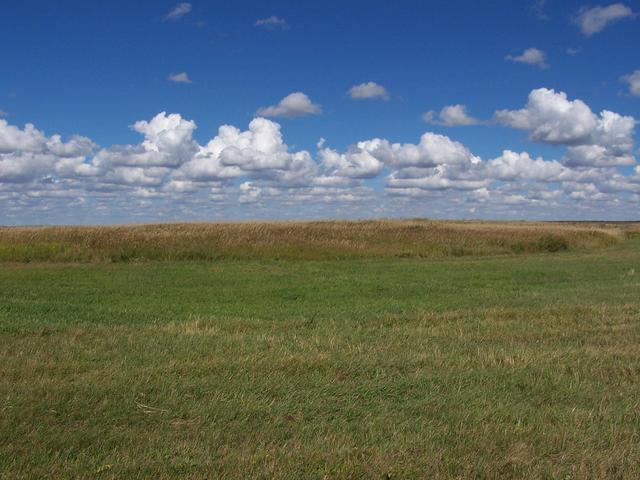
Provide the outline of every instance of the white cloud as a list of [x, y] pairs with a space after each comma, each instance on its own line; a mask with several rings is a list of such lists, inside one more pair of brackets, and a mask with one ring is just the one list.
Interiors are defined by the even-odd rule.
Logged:
[[149, 121], [138, 121], [131, 128], [145, 137], [144, 141], [137, 145], [112, 146], [108, 148], [100, 150], [91, 161], [90, 165], [101, 171], [109, 170], [112, 166], [135, 167], [176, 167], [191, 159], [199, 146], [192, 138], [193, 131], [197, 128], [193, 121], [184, 120], [179, 114], [168, 114], [161, 112]]
[[385, 100], [389, 100], [389, 94], [385, 87], [374, 82], [370, 81], [371, 82], [364, 83], [357, 85], [353, 86], [349, 89], [348, 94], [352, 99], [358, 100], [363, 99], [380, 98]]
[[563, 163], [569, 166], [575, 167], [586, 166], [602, 167], [623, 166], [634, 165], [636, 162], [634, 156], [628, 153], [623, 153], [616, 155], [610, 152], [609, 148], [598, 145], [582, 145], [580, 146], [568, 147], [567, 152], [563, 158]]
[[629, 93], [634, 96], [640, 96], [640, 69], [628, 75], [621, 77], [621, 81], [627, 83], [629, 87]]
[[286, 96], [276, 105], [259, 108], [255, 115], [266, 117], [299, 117], [309, 115], [317, 115], [322, 113], [322, 107], [318, 104], [313, 103], [307, 95], [301, 92], [295, 92]]
[[422, 135], [418, 144], [409, 144], [391, 143], [386, 140], [376, 139], [361, 143], [374, 157], [392, 167], [432, 167], [445, 164], [462, 164], [477, 163], [481, 160], [472, 154], [469, 150], [460, 143], [452, 140], [448, 137], [429, 132]]
[[227, 125], [221, 126], [217, 135], [198, 151], [194, 158], [183, 165], [176, 173], [177, 177], [200, 181], [221, 180], [248, 175], [254, 178], [260, 178], [282, 183], [308, 182], [315, 173], [317, 166], [307, 151], [302, 151], [290, 153], [287, 145], [283, 142], [280, 125], [264, 118], [254, 118], [249, 125], [249, 130], [243, 132], [235, 127]]
[[288, 30], [289, 26], [286, 20], [277, 16], [273, 15], [267, 18], [257, 20], [254, 24], [254, 26], [264, 28], [270, 30]]
[[632, 155], [634, 141], [635, 118], [604, 110], [597, 116], [581, 99], [569, 100], [564, 92], [556, 92], [550, 89], [541, 88], [531, 91], [526, 107], [519, 110], [500, 110], [495, 113], [495, 118], [504, 125], [529, 132], [529, 138], [533, 141], [558, 145], [564, 145], [568, 147], [564, 162], [569, 165], [588, 165], [597, 166], [628, 165], [636, 162]]
[[187, 2], [183, 2], [178, 4], [168, 13], [164, 16], [164, 20], [173, 21], [178, 20], [183, 17], [187, 14], [191, 12], [192, 8], [192, 4]]
[[104, 184], [109, 184], [133, 186], [159, 187], [163, 182], [169, 170], [161, 167], [153, 167], [149, 168], [116, 166], [110, 169], [100, 178], [100, 182]]
[[48, 139], [46, 143], [46, 149], [55, 156], [62, 158], [72, 158], [85, 157], [91, 154], [97, 147], [95, 143], [86, 137], [75, 135], [67, 142], [62, 142], [61, 135], [55, 134]]
[[585, 36], [591, 36], [602, 31], [610, 24], [625, 18], [629, 18], [634, 16], [633, 11], [627, 6], [621, 3], [615, 3], [605, 7], [598, 6], [591, 8], [586, 7], [582, 8], [574, 18], [573, 22], [578, 25]]
[[444, 190], [475, 190], [487, 187], [491, 182], [490, 180], [481, 178], [458, 178], [450, 172], [448, 168], [441, 166], [431, 169], [418, 177], [404, 177], [401, 172], [392, 172], [387, 179], [387, 188], [394, 189], [397, 195], [399, 189]]
[[[384, 166], [383, 162], [373, 156], [369, 151], [375, 149], [379, 140], [372, 140], [374, 141], [361, 142], [349, 148], [346, 153], [340, 153], [329, 148], [324, 148], [320, 150], [319, 155], [323, 169], [328, 172], [326, 179], [330, 178], [335, 179], [342, 177], [353, 178], [372, 178], [377, 176]], [[325, 179], [325, 184], [329, 181]]]
[[582, 49], [578, 48], [568, 47], [567, 49], [566, 47], [565, 53], [568, 55], [574, 56], [580, 53]]
[[74, 136], [68, 142], [64, 143], [58, 134], [48, 138], [31, 124], [27, 124], [23, 129], [10, 125], [4, 120], [0, 120], [0, 183], [4, 181], [19, 182], [26, 182], [52, 171], [58, 161], [84, 157], [92, 152], [97, 146], [86, 137]]
[[93, 221], [146, 221], [176, 219], [266, 218], [405, 215], [455, 217], [473, 210], [475, 216], [489, 218], [608, 217], [627, 218], [640, 201], [640, 166], [631, 173], [621, 166], [634, 166], [634, 119], [607, 110], [595, 115], [584, 102], [568, 99], [564, 93], [541, 89], [532, 91], [524, 109], [497, 111], [496, 116], [503, 124], [527, 131], [532, 140], [556, 145], [566, 150], [553, 160], [505, 149], [499, 157], [483, 160], [457, 140], [428, 131], [415, 143], [395, 143], [382, 137], [359, 141], [344, 149], [328, 148], [321, 139], [315, 159], [308, 151], [292, 149], [285, 143], [280, 124], [265, 118], [254, 118], [245, 131], [230, 125], [220, 126], [215, 136], [201, 145], [193, 137], [197, 124], [177, 114], [161, 113], [148, 120], [135, 122], [131, 128], [143, 137], [139, 143], [98, 147], [87, 137], [46, 135], [31, 124], [21, 128], [0, 120], [0, 223], [75, 221], [83, 215]]
[[541, 158], [532, 159], [527, 152], [517, 153], [506, 149], [501, 156], [491, 160], [487, 163], [486, 170], [490, 177], [502, 180], [534, 180], [547, 182], [550, 181], [557, 181], [567, 168], [558, 162], [554, 161], [546, 161]]
[[26, 124], [23, 130], [10, 124], [5, 120], [0, 119], [0, 153], [6, 153], [18, 150], [32, 152], [38, 152], [42, 151], [43, 146], [46, 142], [46, 138], [44, 134], [38, 130], [31, 124]]
[[515, 128], [529, 131], [530, 140], [554, 144], [560, 144], [585, 143], [597, 126], [597, 118], [585, 103], [580, 100], [569, 101], [564, 92], [556, 92], [550, 89], [542, 88], [531, 91], [527, 106], [519, 110], [498, 110], [495, 115], [497, 120], [505, 125]]
[[0, 155], [0, 182], [13, 183], [20, 183], [27, 182], [44, 175], [50, 172], [54, 167], [56, 160], [56, 156], [45, 153], [37, 153], [25, 151], [23, 152], [13, 152], [8, 154]]
[[195, 122], [183, 119], [179, 114], [168, 114], [161, 112], [148, 122], [144, 121], [135, 122], [131, 129], [144, 135], [145, 139], [141, 145], [145, 151], [158, 153], [163, 157], [162, 161], [156, 164], [163, 166], [178, 165], [191, 158], [192, 154], [196, 150], [197, 146], [196, 142], [192, 139], [192, 135], [197, 127]]
[[457, 104], [443, 107], [441, 111], [438, 113], [433, 110], [426, 112], [423, 116], [423, 120], [428, 123], [447, 126], [461, 126], [476, 125], [481, 123], [478, 119], [474, 118], [468, 114], [466, 105]]
[[186, 72], [179, 72], [181, 73], [170, 74], [167, 79], [171, 82], [178, 83], [184, 83], [188, 84], [192, 82]]
[[550, 67], [550, 66], [547, 62], [545, 53], [537, 48], [527, 48], [522, 54], [514, 56], [509, 54], [505, 59], [511, 61], [519, 63], [523, 63], [535, 66], [541, 69], [546, 69]]

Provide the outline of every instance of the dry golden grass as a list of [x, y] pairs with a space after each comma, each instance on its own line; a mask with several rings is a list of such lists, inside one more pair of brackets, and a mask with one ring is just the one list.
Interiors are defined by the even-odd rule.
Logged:
[[373, 220], [359, 221], [274, 222], [163, 224], [118, 226], [67, 227], [28, 227], [0, 228], [0, 261], [107, 262], [162, 260], [263, 259], [318, 259], [372, 257], [436, 257], [546, 252], [565, 250], [585, 250], [609, 246], [638, 230], [636, 224], [497, 222], [455, 222], [416, 220]]

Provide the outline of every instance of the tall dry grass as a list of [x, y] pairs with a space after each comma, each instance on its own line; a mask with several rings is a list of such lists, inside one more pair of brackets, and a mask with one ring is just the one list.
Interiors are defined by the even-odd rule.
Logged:
[[615, 244], [639, 229], [633, 224], [490, 222], [458, 222], [415, 220], [373, 220], [367, 221], [263, 222], [231, 223], [197, 223], [75, 227], [0, 227], [0, 262], [109, 262], [238, 259], [311, 259], [383, 257], [419, 257], [432, 258], [453, 256], [531, 253], [601, 248]]

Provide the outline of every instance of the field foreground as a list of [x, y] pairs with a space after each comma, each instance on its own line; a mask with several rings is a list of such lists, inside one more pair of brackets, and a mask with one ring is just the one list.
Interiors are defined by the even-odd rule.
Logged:
[[[290, 224], [251, 224], [228, 226], [241, 241], [236, 243], [211, 226], [156, 226], [96, 230], [89, 236], [86, 229], [0, 229], [0, 441], [0, 478], [640, 478], [640, 238], [636, 225], [485, 224], [406, 222], [385, 222]], [[182, 229], [203, 232], [201, 236], [175, 233]]]

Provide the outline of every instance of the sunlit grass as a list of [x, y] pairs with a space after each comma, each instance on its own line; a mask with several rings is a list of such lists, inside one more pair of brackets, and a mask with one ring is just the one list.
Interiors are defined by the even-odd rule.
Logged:
[[639, 478], [640, 468], [640, 238], [629, 234], [630, 227], [600, 227], [619, 231], [614, 242], [594, 248], [571, 248], [557, 252], [434, 258], [376, 256], [342, 259], [227, 258], [215, 261], [99, 263], [0, 263], [0, 478]]

